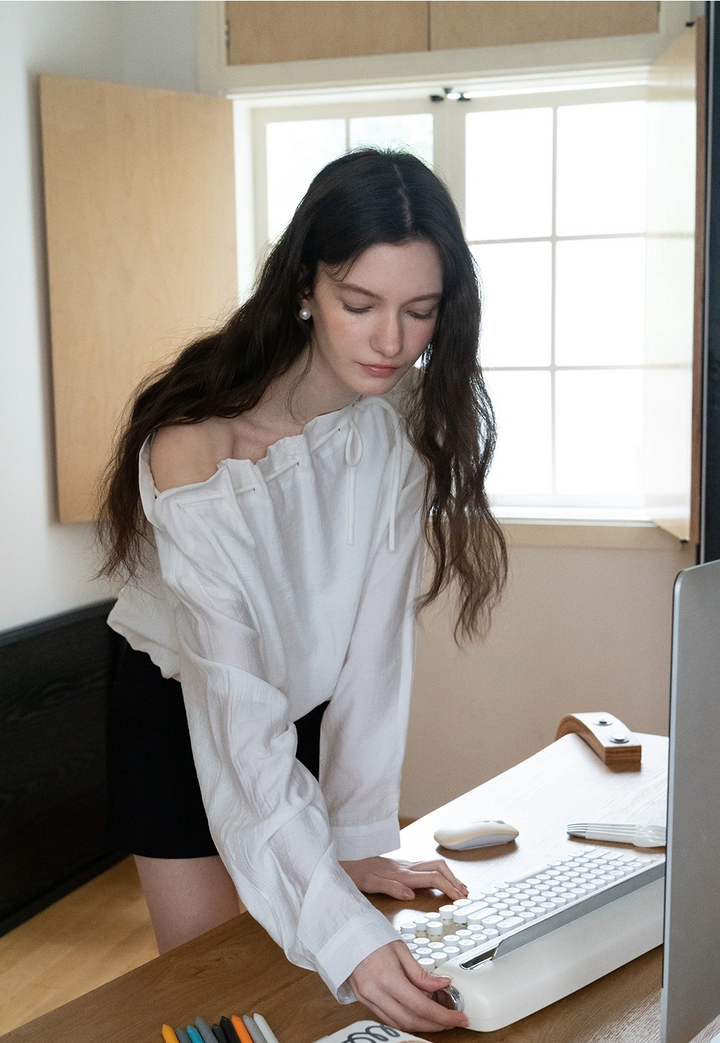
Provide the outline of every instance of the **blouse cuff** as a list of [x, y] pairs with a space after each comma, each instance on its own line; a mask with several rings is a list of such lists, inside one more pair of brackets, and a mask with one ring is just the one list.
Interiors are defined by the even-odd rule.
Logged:
[[399, 825], [396, 815], [385, 820], [363, 826], [331, 826], [331, 834], [336, 846], [337, 861], [353, 861], [376, 856], [386, 852], [395, 850], [400, 846]]
[[354, 917], [326, 943], [316, 957], [317, 970], [328, 987], [340, 1003], [349, 1003], [355, 1000], [347, 979], [361, 961], [374, 951], [386, 944], [398, 940], [397, 932], [383, 914], [370, 907], [368, 911]]

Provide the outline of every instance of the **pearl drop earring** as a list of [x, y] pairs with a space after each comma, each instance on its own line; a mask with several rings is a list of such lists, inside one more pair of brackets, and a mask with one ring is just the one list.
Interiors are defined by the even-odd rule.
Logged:
[[299, 316], [303, 321], [307, 321], [311, 316], [311, 310], [306, 306], [302, 306], [299, 311]]

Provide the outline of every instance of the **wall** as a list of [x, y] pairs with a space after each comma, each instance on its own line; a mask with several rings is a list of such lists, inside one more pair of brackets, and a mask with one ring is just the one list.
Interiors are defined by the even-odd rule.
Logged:
[[[495, 613], [492, 627], [485, 640], [460, 651], [453, 642], [447, 603], [432, 607], [421, 619], [410, 729], [403, 778], [402, 815], [416, 818], [508, 768], [554, 740], [558, 724], [567, 712], [603, 710], [616, 714], [633, 730], [667, 734], [672, 592], [676, 572], [695, 563], [694, 549], [658, 532], [658, 550], [567, 546], [515, 546], [511, 551], [511, 575], [504, 599]], [[502, 817], [502, 808], [478, 808], [478, 818]]]
[[98, 600], [106, 593], [91, 577], [96, 565], [91, 528], [87, 525], [59, 526], [55, 521], [47, 295], [45, 268], [40, 146], [35, 74], [45, 72], [184, 90], [197, 90], [195, 3], [184, 2], [8, 2], [0, 3], [0, 126], [4, 127], [0, 162], [0, 489], [0, 631]]

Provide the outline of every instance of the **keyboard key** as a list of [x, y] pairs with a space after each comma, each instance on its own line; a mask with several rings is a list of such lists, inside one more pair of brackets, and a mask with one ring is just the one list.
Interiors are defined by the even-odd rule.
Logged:
[[497, 926], [499, 931], [507, 931], [519, 926], [523, 925], [525, 921], [520, 916], [513, 916], [500, 921]]

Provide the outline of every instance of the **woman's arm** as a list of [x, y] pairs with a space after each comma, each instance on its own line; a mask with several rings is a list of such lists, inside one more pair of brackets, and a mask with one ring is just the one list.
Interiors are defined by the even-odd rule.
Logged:
[[265, 680], [262, 643], [232, 557], [224, 552], [238, 518], [231, 488], [227, 498], [199, 494], [190, 487], [161, 497], [150, 507], [163, 578], [173, 597], [180, 655], [180, 670], [196, 767], [214, 841], [246, 907], [282, 947], [292, 962], [318, 971], [340, 1000], [353, 998], [343, 983], [365, 957], [397, 936], [390, 924], [359, 892], [338, 864], [322, 795], [315, 779], [295, 758], [296, 737], [284, 695]]

